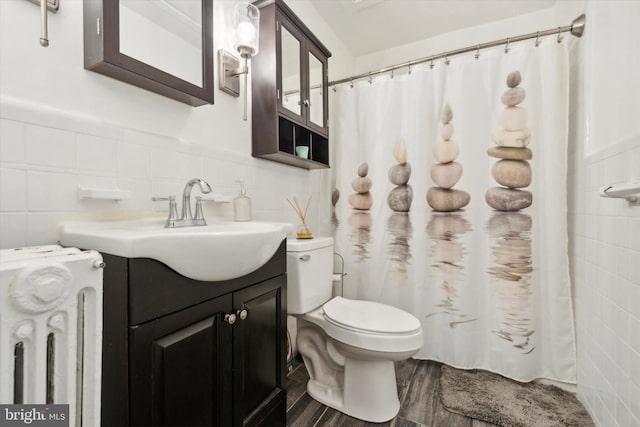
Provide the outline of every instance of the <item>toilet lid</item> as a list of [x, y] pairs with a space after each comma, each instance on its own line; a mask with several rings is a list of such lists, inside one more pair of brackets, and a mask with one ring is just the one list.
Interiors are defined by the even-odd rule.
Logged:
[[417, 318], [410, 314], [404, 311], [388, 305], [367, 301], [346, 299], [341, 297], [336, 297], [324, 304], [323, 308], [326, 318], [333, 322], [346, 327], [374, 333], [392, 333], [394, 334], [416, 332], [421, 327]]

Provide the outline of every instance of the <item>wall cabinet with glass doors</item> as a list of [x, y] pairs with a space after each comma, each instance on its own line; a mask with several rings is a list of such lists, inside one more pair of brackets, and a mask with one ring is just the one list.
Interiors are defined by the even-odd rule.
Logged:
[[260, 45], [258, 54], [252, 60], [252, 153], [254, 157], [264, 158], [308, 169], [329, 168], [328, 95], [328, 58], [332, 55], [282, 0], [260, 0], [253, 3], [260, 9]]

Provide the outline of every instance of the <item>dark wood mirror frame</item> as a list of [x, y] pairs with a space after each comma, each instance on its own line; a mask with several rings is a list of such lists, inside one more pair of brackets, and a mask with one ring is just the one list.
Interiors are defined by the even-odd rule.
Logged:
[[83, 4], [84, 26], [84, 64], [85, 68], [194, 106], [214, 103], [214, 82], [213, 69], [214, 65], [213, 44], [213, 0], [202, 0], [202, 8], [203, 86], [201, 87], [126, 55], [120, 52], [119, 0], [84, 0]]

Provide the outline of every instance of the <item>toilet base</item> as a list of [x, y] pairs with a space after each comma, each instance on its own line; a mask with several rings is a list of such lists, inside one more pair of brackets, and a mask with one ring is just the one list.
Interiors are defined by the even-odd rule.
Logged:
[[307, 393], [315, 400], [327, 406], [337, 410], [343, 413], [343, 395], [342, 390], [338, 390], [327, 386], [312, 379], [310, 379], [307, 384]]
[[346, 358], [344, 369], [344, 392], [327, 387], [311, 379], [307, 384], [307, 392], [314, 399], [330, 407], [355, 418], [370, 422], [386, 422], [395, 417], [399, 411], [400, 405], [398, 397], [394, 363], [390, 361], [379, 361], [359, 360]]

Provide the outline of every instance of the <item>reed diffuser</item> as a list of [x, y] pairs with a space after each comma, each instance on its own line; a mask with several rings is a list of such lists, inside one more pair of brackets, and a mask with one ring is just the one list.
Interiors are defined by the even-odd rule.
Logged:
[[311, 199], [311, 195], [309, 198], [306, 205], [304, 212], [296, 197], [294, 195], [293, 204], [287, 197], [287, 201], [292, 207], [300, 219], [301, 223], [297, 229], [297, 239], [312, 239], [313, 236], [306, 222], [306, 217], [309, 206]]

